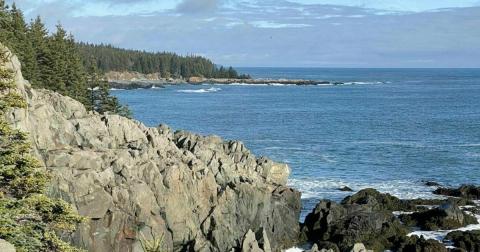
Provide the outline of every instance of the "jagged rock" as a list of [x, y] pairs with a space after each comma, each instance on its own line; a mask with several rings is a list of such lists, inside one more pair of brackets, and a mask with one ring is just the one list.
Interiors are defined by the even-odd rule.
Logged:
[[15, 246], [10, 243], [2, 239], [0, 239], [0, 251], [3, 252], [16, 252]]
[[480, 200], [480, 187], [479, 187], [472, 185], [463, 185], [458, 188], [442, 188], [444, 187], [439, 188], [432, 193], [442, 195], [448, 196], [459, 197], [474, 200]]
[[242, 252], [272, 252], [266, 231], [262, 231], [262, 236], [259, 243], [259, 240], [258, 242], [255, 233], [251, 230], [249, 230], [245, 236], [242, 245]]
[[264, 252], [259, 246], [257, 241], [255, 237], [255, 232], [254, 234], [252, 230], [249, 230], [245, 236], [245, 237], [242, 244], [242, 252]]
[[437, 208], [406, 215], [401, 215], [400, 218], [406, 225], [419, 227], [423, 230], [440, 230], [438, 229], [446, 230], [459, 228], [471, 224], [478, 224], [476, 218], [463, 212], [455, 203], [451, 202], [450, 203], [446, 203]]
[[445, 240], [448, 241], [452, 242], [454, 246], [465, 251], [470, 252], [480, 252], [480, 230], [477, 230], [473, 231], [469, 231], [465, 232], [457, 231], [451, 232], [446, 236]]
[[14, 57], [10, 66], [16, 73], [16, 82], [18, 89], [28, 102], [28, 110], [16, 110], [9, 114], [11, 123], [17, 128], [28, 132], [34, 147], [34, 153], [39, 159], [43, 167], [51, 171], [53, 178], [49, 191], [52, 196], [62, 198], [73, 205], [83, 215], [90, 219], [80, 226], [70, 240], [76, 245], [91, 251], [141, 251], [139, 239], [141, 233], [148, 239], [163, 237], [163, 249], [167, 251], [221, 251], [240, 250], [244, 235], [250, 230], [257, 234], [265, 233], [265, 240], [260, 241], [263, 247], [276, 251], [293, 246], [299, 234], [300, 193], [285, 186], [290, 171], [287, 165], [274, 162], [266, 158], [257, 158], [239, 141], [225, 141], [215, 136], [205, 137], [182, 131], [174, 132], [165, 125], [155, 128], [148, 128], [139, 122], [115, 115], [88, 112], [83, 105], [72, 99], [50, 91], [33, 89], [22, 79], [18, 60]]

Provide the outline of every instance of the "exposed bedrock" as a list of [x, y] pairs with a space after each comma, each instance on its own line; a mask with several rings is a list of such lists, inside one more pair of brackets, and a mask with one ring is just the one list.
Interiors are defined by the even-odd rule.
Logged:
[[166, 251], [220, 251], [241, 250], [246, 235], [250, 230], [255, 234], [262, 234], [261, 246], [267, 239], [272, 252], [294, 245], [299, 234], [300, 192], [285, 186], [290, 171], [287, 165], [274, 162], [266, 158], [257, 158], [239, 141], [225, 141], [216, 136], [205, 137], [182, 131], [174, 132], [166, 126], [155, 128], [146, 127], [142, 123], [115, 115], [102, 115], [86, 111], [83, 105], [72, 99], [50, 91], [33, 89], [22, 79], [18, 60], [13, 58], [11, 68], [15, 70], [18, 90], [28, 99], [28, 110], [15, 110], [9, 115], [13, 125], [29, 133], [35, 152], [45, 168], [51, 171], [54, 176], [50, 189], [50, 194], [64, 199], [74, 205], [81, 215], [88, 217], [88, 221], [80, 226], [71, 242], [90, 251], [142, 251], [140, 241], [142, 236], [148, 239], [163, 238], [163, 246]]

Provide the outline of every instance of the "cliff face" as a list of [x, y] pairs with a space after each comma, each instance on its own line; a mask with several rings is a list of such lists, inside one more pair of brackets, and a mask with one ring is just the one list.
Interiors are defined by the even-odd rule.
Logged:
[[204, 137], [183, 131], [174, 132], [166, 126], [148, 128], [139, 122], [114, 115], [104, 115], [88, 112], [79, 102], [50, 91], [32, 89], [21, 76], [18, 60], [13, 57], [11, 66], [16, 72], [17, 87], [28, 100], [28, 110], [15, 110], [9, 115], [13, 125], [29, 133], [37, 156], [54, 177], [50, 192], [53, 196], [62, 198], [74, 205], [80, 214], [88, 217], [88, 221], [79, 227], [71, 242], [90, 251], [143, 251], [139, 239], [143, 235], [146, 240], [162, 236], [165, 251], [221, 251], [240, 250], [248, 231], [250, 241], [253, 232], [260, 245], [267, 251], [269, 246], [274, 251], [291, 246], [298, 236], [298, 220], [300, 209], [300, 193], [285, 186], [289, 173], [288, 165], [276, 163], [266, 158], [258, 158], [249, 152], [240, 141], [224, 141], [216, 136]]

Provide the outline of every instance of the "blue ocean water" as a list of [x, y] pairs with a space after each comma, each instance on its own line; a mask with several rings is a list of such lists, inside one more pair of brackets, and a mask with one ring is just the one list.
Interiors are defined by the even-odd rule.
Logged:
[[342, 186], [348, 186], [355, 190], [371, 187], [405, 198], [434, 197], [431, 193], [433, 189], [423, 185], [422, 180], [433, 180], [448, 186], [455, 186], [466, 183], [480, 184], [480, 69], [314, 69], [292, 68], [243, 68], [239, 70], [259, 78], [296, 78], [342, 81], [351, 84], [336, 86], [303, 86], [281, 85], [267, 86], [233, 85], [168, 86], [164, 89], [112, 91], [120, 100], [130, 106], [135, 118], [150, 126], [164, 123], [176, 129], [184, 129], [203, 134], [215, 134], [227, 139], [240, 139], [257, 155], [265, 155], [275, 160], [288, 163], [293, 171], [289, 183], [303, 193], [304, 207], [303, 215], [313, 208], [318, 199], [325, 198], [339, 200], [350, 194], [336, 190]]

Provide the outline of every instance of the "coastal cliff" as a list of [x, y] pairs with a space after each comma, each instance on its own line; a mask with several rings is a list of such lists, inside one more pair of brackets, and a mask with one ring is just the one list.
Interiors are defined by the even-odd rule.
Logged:
[[15, 72], [16, 89], [27, 99], [28, 108], [15, 110], [9, 114], [9, 119], [15, 127], [28, 133], [34, 148], [34, 153], [43, 167], [51, 172], [53, 179], [48, 194], [70, 202], [80, 214], [87, 217], [87, 221], [79, 226], [74, 236], [65, 238], [77, 246], [92, 251], [143, 251], [141, 241], [160, 240], [164, 251], [278, 251], [293, 245], [299, 234], [300, 193], [285, 185], [290, 172], [287, 165], [274, 162], [266, 158], [254, 156], [240, 141], [225, 141], [215, 136], [205, 137], [182, 131], [175, 132], [165, 125], [150, 129], [137, 121], [115, 115], [101, 114], [87, 111], [81, 103], [52, 91], [32, 89], [22, 76], [19, 62], [14, 56], [8, 66]]

